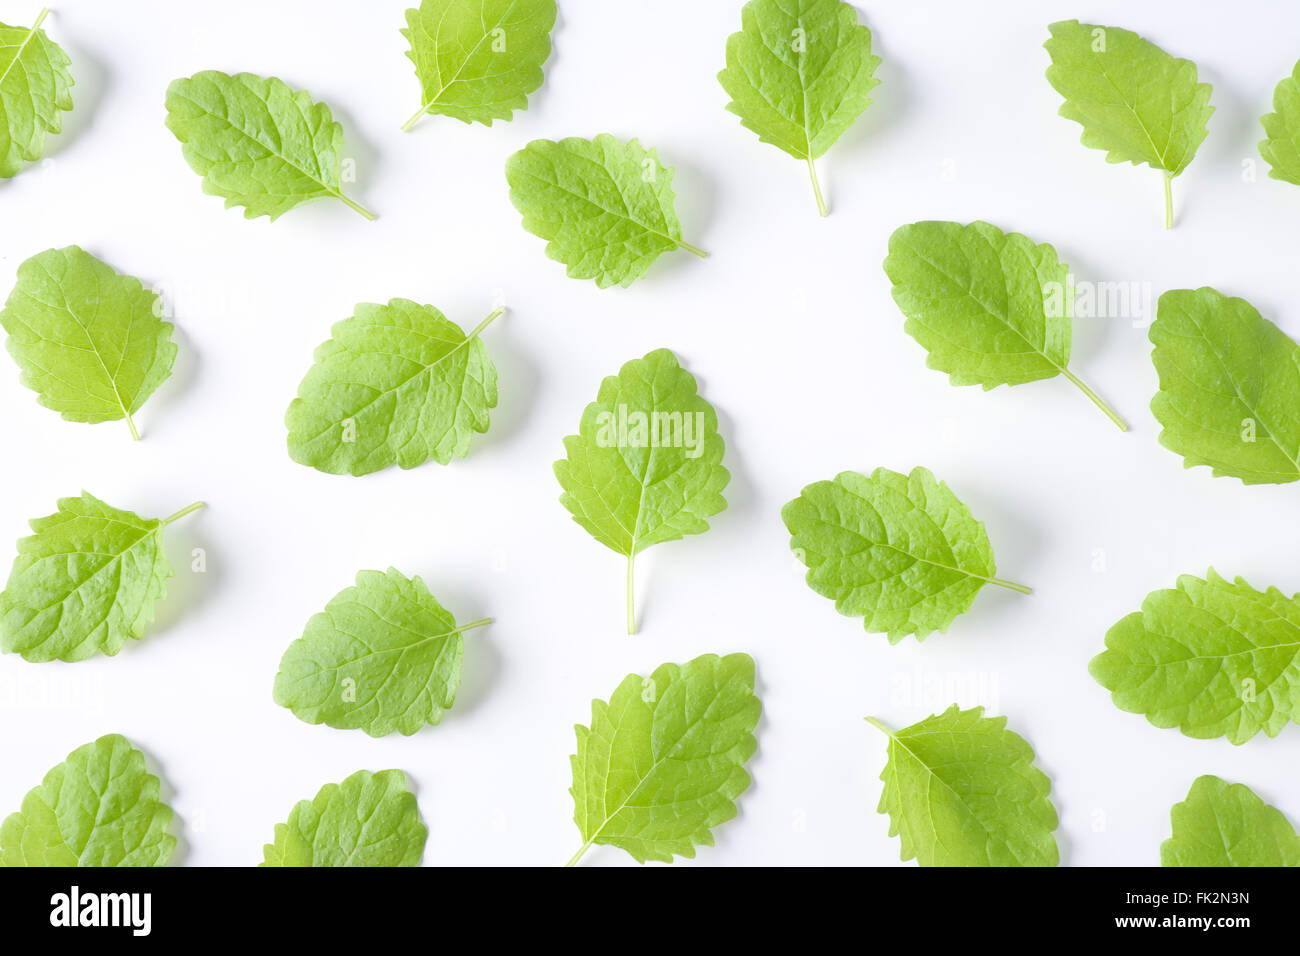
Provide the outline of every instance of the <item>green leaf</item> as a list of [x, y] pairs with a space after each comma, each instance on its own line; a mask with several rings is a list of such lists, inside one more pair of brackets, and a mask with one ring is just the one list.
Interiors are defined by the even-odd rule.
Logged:
[[74, 108], [70, 91], [74, 81], [68, 69], [70, 60], [62, 48], [49, 39], [40, 27], [50, 11], [42, 10], [32, 28], [0, 25], [0, 178], [11, 178], [26, 164], [43, 158], [47, 134], [61, 133], [63, 112]]
[[326, 104], [314, 102], [306, 92], [295, 91], [278, 78], [244, 73], [232, 75], [210, 70], [171, 82], [166, 94], [167, 126], [183, 145], [184, 157], [193, 170], [203, 176], [203, 192], [226, 198], [226, 208], [244, 205], [246, 219], [267, 215], [273, 220], [306, 200], [335, 197], [368, 220], [376, 217], [342, 193], [343, 131]]
[[1134, 33], [1115, 27], [1102, 27], [1071, 20], [1050, 24], [1051, 38], [1044, 44], [1053, 61], [1046, 74], [1053, 88], [1065, 98], [1059, 114], [1084, 126], [1081, 141], [1085, 147], [1106, 150], [1108, 163], [1144, 163], [1165, 173], [1166, 229], [1173, 225], [1171, 180], [1185, 170], [1207, 134], [1207, 121], [1215, 109], [1208, 105], [1212, 86], [1197, 82], [1197, 66], [1190, 61], [1176, 58]]
[[51, 249], [30, 258], [19, 266], [16, 284], [0, 314], [0, 323], [8, 334], [7, 348], [22, 370], [22, 384], [38, 393], [41, 404], [58, 412], [68, 421], [91, 423], [126, 420], [134, 438], [140, 438], [132, 416], [170, 375], [178, 348], [171, 340], [173, 325], [159, 318], [158, 295], [144, 288], [138, 279], [115, 272], [110, 266], [74, 245], [61, 249]]
[[149, 519], [113, 507], [83, 491], [82, 497], [59, 499], [57, 513], [30, 521], [35, 535], [21, 539], [5, 590], [0, 595], [0, 649], [33, 662], [84, 660], [98, 653], [115, 656], [129, 639], [140, 639], [153, 619], [156, 602], [163, 598], [172, 569], [161, 548], [165, 527], [202, 506], [198, 502], [164, 519]]
[[404, 774], [396, 769], [372, 773], [364, 770], [354, 773], [339, 784], [326, 784], [313, 799], [297, 802], [286, 823], [275, 824], [274, 843], [265, 845], [263, 867], [376, 867], [417, 866], [427, 840], [427, 828], [420, 822], [416, 797], [406, 788]]
[[894, 733], [873, 717], [866, 719], [889, 736], [888, 761], [881, 775], [884, 785], [878, 812], [890, 815], [890, 836], [900, 835], [902, 861], [915, 858], [919, 866], [1057, 866], [1060, 854], [1053, 834], [1059, 820], [1049, 797], [1050, 779], [1034, 765], [1034, 750], [1021, 736], [1005, 728], [1006, 717], [984, 718], [981, 706], [965, 711], [955, 706]]
[[1192, 290], [1171, 290], [1159, 296], [1156, 319], [1147, 333], [1155, 347], [1151, 357], [1159, 376], [1159, 390], [1151, 402], [1151, 410], [1163, 428], [1159, 438], [1161, 444], [1185, 458], [1185, 468], [1208, 464], [1215, 476], [1234, 476], [1247, 484], [1292, 482], [1300, 478], [1300, 347], [1243, 299], [1228, 297], [1209, 287]]
[[1215, 775], [1202, 775], [1194, 781], [1185, 801], [1174, 805], [1171, 810], [1172, 836], [1161, 845], [1161, 866], [1168, 867], [1300, 867], [1300, 838], [1282, 813], [1262, 800], [1245, 785], [1228, 783]]
[[422, 578], [407, 578], [391, 567], [387, 572], [360, 571], [355, 586], [343, 590], [309, 621], [302, 637], [292, 643], [283, 655], [274, 685], [274, 700], [305, 722], [343, 729], [361, 729], [371, 736], [380, 737], [396, 731], [409, 736], [426, 726], [439, 724], [444, 711], [453, 705], [460, 682], [464, 645], [462, 632], [491, 622], [488, 618], [462, 625], [432, 596]]
[[613, 845], [626, 851], [639, 862], [650, 860], [672, 862], [674, 854], [693, 859], [696, 845], [713, 846], [712, 828], [736, 816], [735, 801], [751, 782], [744, 765], [757, 749], [753, 734], [762, 708], [754, 692], [754, 661], [746, 654], [722, 656], [703, 655], [683, 665], [663, 664], [647, 679], [632, 673], [621, 682], [608, 701], [593, 700], [591, 727], [576, 726], [577, 752], [571, 759], [576, 822], [584, 843], [567, 865], [573, 866], [592, 844]]
[[820, 214], [827, 215], [813, 160], [823, 155], [871, 103], [870, 92], [880, 82], [872, 76], [881, 60], [871, 53], [871, 32], [859, 24], [856, 9], [841, 0], [752, 0], [742, 8], [742, 29], [728, 37], [725, 69], [718, 74], [719, 83], [732, 98], [726, 109], [740, 117], [743, 126], [797, 159], [805, 159]]
[[595, 280], [600, 289], [616, 284], [626, 287], [646, 273], [653, 262], [664, 252], [682, 248], [704, 259], [706, 253], [683, 240], [671, 185], [673, 169], [662, 166], [654, 149], [645, 150], [635, 138], [625, 144], [605, 133], [592, 140], [569, 138], [559, 141], [535, 140], [511, 156], [505, 168], [512, 203], [523, 216], [524, 229], [548, 241], [547, 256], [566, 265], [569, 277]]
[[553, 466], [564, 492], [559, 499], [577, 523], [601, 543], [627, 558], [627, 600], [628, 634], [636, 631], [634, 604], [634, 557], [648, 547], [708, 530], [707, 519], [726, 508], [722, 492], [731, 477], [721, 463], [724, 447], [714, 409], [698, 395], [695, 378], [681, 367], [673, 352], [662, 348], [625, 364], [616, 375], [603, 379], [596, 400], [584, 409], [577, 434], [564, 438], [567, 457]]
[[806, 582], [818, 594], [833, 599], [840, 614], [863, 617], [866, 631], [886, 634], [892, 644], [911, 634], [920, 640], [935, 630], [943, 633], [957, 616], [968, 611], [981, 587], [990, 583], [1028, 594], [1030, 588], [997, 578], [993, 552], [983, 525], [943, 482], [922, 466], [905, 475], [880, 467], [869, 476], [849, 471], [807, 486], [781, 510], [795, 556], [808, 567]]
[[468, 335], [435, 308], [395, 298], [386, 305], [359, 303], [354, 316], [334, 325], [331, 338], [316, 349], [314, 366], [308, 372], [286, 414], [289, 453], [294, 460], [327, 473], [363, 475], [396, 465], [408, 470], [432, 460], [444, 465], [467, 454], [473, 434], [486, 432], [498, 397], [496, 370], [478, 334], [505, 310], [495, 310]]
[[1155, 727], [1180, 729], [1184, 735], [1195, 738], [1225, 737], [1234, 744], [1241, 744], [1261, 731], [1272, 737], [1299, 715], [1295, 705], [1300, 696], [1300, 602], [1273, 588], [1260, 593], [1239, 577], [1230, 582], [1210, 569], [1205, 580], [1189, 575], [1179, 576], [1175, 589], [1154, 591], [1144, 599], [1141, 611], [1128, 614], [1106, 633], [1106, 650], [1091, 660], [1088, 671], [1107, 690], [1120, 710], [1143, 714]]
[[8, 867], [70, 867], [165, 866], [178, 842], [168, 831], [174, 813], [160, 798], [160, 780], [147, 772], [144, 755], [121, 736], [112, 733], [80, 747], [47, 773], [42, 783], [24, 796], [21, 810], [8, 816], [0, 827], [0, 865]]
[[544, 80], [542, 68], [551, 53], [550, 32], [556, 20], [555, 0], [423, 0], [420, 6], [406, 11], [407, 28], [400, 32], [411, 43], [408, 53], [421, 85], [421, 108], [402, 128], [408, 131], [426, 113], [446, 115], [467, 123], [478, 122], [490, 126], [494, 119], [512, 120], [513, 111], [527, 108], [527, 95], [538, 89]]
[[1261, 121], [1267, 138], [1259, 143], [1260, 154], [1270, 166], [1269, 177], [1300, 185], [1300, 62], [1296, 63], [1291, 75], [1280, 81], [1274, 91], [1273, 100], [1274, 112], [1262, 116]]
[[980, 385], [985, 391], [1001, 385], [1017, 385], [1062, 375], [1078, 388], [1123, 431], [1128, 427], [1097, 395], [1067, 368], [1071, 348], [1073, 304], [1067, 266], [1059, 261], [1053, 246], [1035, 243], [1021, 234], [1004, 232], [985, 222], [922, 221], [901, 226], [891, 235], [884, 269], [891, 282], [894, 300], [907, 319], [903, 328], [929, 352], [926, 366], [947, 373], [953, 385]]

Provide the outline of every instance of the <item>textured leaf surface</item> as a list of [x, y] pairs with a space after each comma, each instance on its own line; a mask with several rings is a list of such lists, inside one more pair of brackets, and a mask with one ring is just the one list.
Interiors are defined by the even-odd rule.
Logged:
[[1267, 138], [1259, 144], [1260, 153], [1270, 167], [1269, 177], [1300, 185], [1300, 62], [1296, 63], [1291, 75], [1279, 82], [1273, 94], [1273, 112], [1262, 117], [1261, 122]]
[[717, 78], [732, 99], [726, 108], [738, 116], [745, 127], [797, 159], [818, 158], [826, 152], [871, 102], [869, 92], [880, 82], [872, 76], [881, 59], [871, 54], [871, 32], [859, 24], [856, 10], [841, 0], [752, 0], [742, 8], [742, 29], [728, 37], [725, 68]]
[[506, 169], [512, 203], [522, 215], [524, 228], [547, 241], [547, 256], [566, 265], [569, 277], [594, 280], [601, 289], [616, 284], [626, 287], [642, 276], [662, 253], [681, 247], [700, 255], [704, 254], [683, 241], [671, 184], [674, 171], [660, 164], [656, 150], [643, 148], [636, 139], [623, 143], [606, 133], [593, 139], [535, 140], [509, 158]]
[[1148, 333], [1155, 347], [1151, 356], [1159, 377], [1159, 391], [1151, 402], [1152, 412], [1163, 427], [1159, 437], [1161, 444], [1185, 458], [1185, 466], [1210, 465], [1215, 476], [1235, 476], [1247, 484], [1292, 482], [1300, 478], [1300, 347], [1243, 299], [1227, 297], [1209, 287], [1194, 290], [1171, 290], [1159, 296], [1157, 316]]
[[900, 836], [902, 861], [915, 858], [920, 866], [1057, 866], [1060, 857], [1053, 833], [1059, 821], [1049, 797], [1050, 781], [1034, 764], [1034, 751], [1021, 736], [1005, 728], [1005, 717], [983, 718], [983, 708], [960, 710], [955, 704], [946, 711], [894, 733], [872, 721], [889, 735], [888, 760], [881, 777], [884, 786], [878, 812], [890, 815], [890, 836]]
[[555, 0], [423, 0], [419, 7], [406, 11], [407, 28], [401, 31], [410, 43], [409, 55], [421, 85], [421, 109], [407, 126], [426, 113], [446, 115], [465, 122], [479, 122], [490, 126], [495, 119], [511, 120], [513, 112], [527, 107], [527, 95], [539, 88], [543, 80], [542, 68], [551, 51], [550, 32], [556, 20]]
[[1217, 776], [1203, 775], [1195, 780], [1185, 801], [1174, 805], [1171, 811], [1172, 836], [1161, 845], [1161, 865], [1168, 867], [1263, 867], [1300, 866], [1300, 838], [1282, 813], [1262, 800], [1245, 785], [1228, 783]]
[[206, 71], [172, 82], [166, 93], [167, 126], [182, 144], [184, 157], [193, 170], [203, 177], [203, 192], [226, 198], [226, 208], [244, 206], [246, 219], [266, 215], [273, 220], [306, 200], [336, 197], [367, 218], [374, 216], [343, 195], [341, 181], [342, 129], [325, 104], [313, 102], [308, 93], [293, 90], [280, 79], [245, 73], [230, 75], [216, 71]]
[[74, 83], [69, 69], [70, 61], [66, 54], [38, 25], [46, 16], [42, 13], [35, 28], [0, 25], [0, 178], [8, 178], [17, 174], [25, 163], [35, 162], [44, 156], [47, 134], [58, 134], [62, 127], [62, 112], [71, 110], [73, 106], [70, 90]]
[[490, 411], [497, 403], [497, 374], [478, 333], [496, 313], [468, 335], [435, 308], [396, 298], [386, 305], [359, 303], [354, 316], [334, 325], [331, 339], [321, 345], [286, 414], [289, 454], [296, 461], [328, 473], [362, 475], [396, 465], [407, 470], [432, 460], [444, 465], [467, 454], [473, 434], [487, 432]]
[[406, 787], [403, 773], [394, 769], [372, 773], [364, 770], [354, 773], [339, 784], [325, 784], [313, 800], [304, 800], [295, 805], [286, 823], [276, 824], [274, 842], [265, 846], [263, 867], [377, 867], [414, 866], [419, 863], [427, 837], [427, 828], [420, 821], [416, 798]]
[[30, 258], [19, 266], [16, 284], [0, 314], [0, 323], [8, 334], [7, 347], [22, 371], [22, 383], [39, 394], [39, 402], [71, 421], [93, 423], [129, 419], [170, 375], [177, 350], [171, 339], [173, 326], [156, 315], [157, 296], [132, 277], [118, 274], [111, 267], [74, 245], [61, 249], [51, 249]]
[[311, 617], [301, 638], [292, 643], [283, 656], [274, 686], [274, 699], [304, 721], [344, 729], [360, 729], [377, 738], [395, 731], [407, 736], [441, 720], [444, 711], [453, 705], [461, 677], [464, 628], [432, 595], [421, 578], [407, 578], [391, 567], [387, 572], [359, 571], [355, 585], [334, 596], [324, 611]]
[[616, 375], [603, 379], [596, 400], [583, 411], [578, 434], [565, 437], [566, 458], [556, 462], [553, 468], [563, 490], [560, 500], [576, 522], [602, 544], [629, 558], [629, 631], [636, 629], [631, 610], [631, 558], [648, 547], [708, 530], [708, 518], [726, 509], [722, 492], [731, 477], [721, 463], [724, 447], [714, 410], [698, 393], [695, 378], [681, 367], [673, 352], [662, 348], [625, 364]]
[[639, 862], [653, 860], [671, 862], [674, 855], [694, 858], [696, 845], [713, 846], [712, 828], [736, 816], [735, 800], [751, 783], [744, 765], [757, 749], [753, 733], [762, 709], [754, 693], [754, 663], [748, 655], [735, 654], [724, 657], [706, 654], [683, 665], [663, 664], [647, 679], [633, 673], [623, 680], [608, 701], [593, 701], [591, 727], [577, 726], [577, 753], [571, 758], [576, 821], [586, 848], [593, 843], [621, 847]]
[[843, 471], [832, 480], [812, 483], [782, 509], [782, 518], [791, 535], [791, 549], [808, 570], [805, 581], [817, 593], [834, 600], [839, 613], [863, 618], [866, 631], [885, 633], [892, 644], [911, 634], [920, 639], [934, 631], [944, 632], [956, 617], [969, 609], [977, 593], [986, 583], [1008, 584], [996, 578], [993, 552], [983, 525], [943, 482], [922, 466], [905, 475], [880, 467], [869, 476]]
[[177, 839], [168, 832], [174, 812], [160, 800], [160, 780], [147, 772], [144, 755], [120, 735], [108, 735], [74, 750], [64, 762], [49, 770], [42, 783], [24, 797], [21, 810], [10, 815], [0, 826], [0, 866], [80, 867], [165, 866], [174, 850]]
[[1272, 587], [1261, 593], [1239, 578], [1229, 582], [1211, 569], [1204, 580], [1188, 575], [1179, 576], [1175, 589], [1154, 591], [1143, 600], [1142, 609], [1121, 619], [1106, 635], [1106, 650], [1092, 660], [1088, 669], [1122, 711], [1143, 714], [1155, 727], [1180, 729], [1187, 736], [1197, 738], [1225, 737], [1234, 744], [1241, 744], [1261, 731], [1272, 737], [1297, 716], [1296, 698], [1300, 697], [1300, 602]]
[[163, 528], [177, 516], [160, 521], [117, 509], [83, 491], [82, 497], [60, 499], [56, 513], [30, 522], [35, 535], [22, 539], [5, 590], [0, 595], [0, 646], [6, 652], [17, 652], [29, 661], [80, 661], [99, 653], [115, 656], [129, 639], [140, 639], [154, 616], [155, 605], [165, 594], [165, 581], [173, 574], [162, 548]]
[[1207, 133], [1207, 122], [1214, 109], [1208, 105], [1212, 87], [1198, 82], [1195, 63], [1173, 57], [1137, 34], [1115, 27], [1102, 27], [1071, 20], [1050, 25], [1051, 38], [1045, 44], [1052, 61], [1046, 75], [1053, 88], [1065, 98], [1059, 114], [1084, 126], [1081, 141], [1086, 147], [1105, 150], [1108, 163], [1143, 163], [1176, 176], [1188, 166]]

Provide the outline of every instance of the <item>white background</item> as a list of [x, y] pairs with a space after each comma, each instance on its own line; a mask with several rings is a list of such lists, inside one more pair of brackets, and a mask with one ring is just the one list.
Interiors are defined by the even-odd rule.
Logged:
[[[146, 751], [179, 818], [182, 864], [252, 864], [294, 802], [360, 768], [406, 770], [430, 830], [425, 864], [561, 864], [580, 843], [568, 793], [574, 725], [627, 674], [708, 652], [753, 654], [764, 706], [751, 788], [698, 864], [897, 864], [899, 846], [876, 811], [885, 741], [861, 717], [907, 725], [958, 700], [1008, 715], [1052, 780], [1064, 864], [1155, 864], [1170, 810], [1201, 772], [1243, 782], [1300, 820], [1300, 728], [1243, 745], [1192, 740], [1117, 710], [1085, 669], [1109, 626], [1179, 574], [1218, 571], [1299, 591], [1300, 491], [1212, 478], [1159, 446], [1147, 404], [1156, 387], [1145, 331], [1128, 320], [1077, 322], [1072, 368], [1132, 423], [1123, 435], [1063, 379], [986, 392], [951, 387], [904, 331], [881, 266], [891, 230], [914, 219], [985, 219], [1054, 244], [1081, 279], [1148, 282], [1153, 292], [1205, 284], [1245, 297], [1294, 336], [1300, 333], [1295, 281], [1300, 188], [1268, 179], [1256, 149], [1273, 88], [1300, 55], [1300, 7], [1272, 2], [879, 2], [860, 12], [883, 59], [873, 106], [818, 165], [833, 214], [819, 220], [803, 166], [739, 126], [717, 81], [727, 35], [740, 27], [739, 0], [564, 0], [543, 87], [513, 122], [483, 128], [433, 116], [403, 135], [419, 93], [401, 35], [403, 0], [197, 3], [61, 0], [45, 28], [73, 57], [76, 107], [43, 163], [0, 185], [0, 295], [27, 256], [73, 242], [162, 290], [174, 307], [180, 353], [176, 373], [136, 418], [146, 438], [132, 444], [124, 424], [76, 425], [39, 406], [11, 366], [0, 378], [0, 542], [83, 487], [119, 506], [161, 517], [201, 497], [210, 507], [169, 529], [167, 550], [178, 570], [151, 634], [118, 655], [66, 666], [0, 658], [0, 814], [77, 745], [121, 731]], [[511, 309], [483, 338], [500, 370], [501, 406], [466, 460], [358, 478], [321, 475], [288, 459], [282, 417], [315, 347], [356, 304], [401, 296], [434, 304], [468, 329], [502, 296]], [[989, 587], [946, 634], [891, 646], [805, 587], [778, 511], [804, 485], [838, 471], [930, 466], [986, 523], [1002, 576], [1033, 585], [1032, 597]], [[647, 551], [638, 561], [642, 633], [624, 634], [623, 560], [588, 537], [561, 508], [551, 466], [602, 377], [657, 346], [674, 348], [719, 412], [733, 479], [711, 532]], [[270, 699], [282, 650], [359, 568], [419, 573], [461, 621], [491, 615], [497, 623], [468, 635], [464, 690], [439, 727], [384, 739], [302, 723]], [[332, 106], [360, 172], [349, 192], [381, 217], [373, 224], [326, 200], [253, 222], [204, 193], [163, 122], [168, 81], [207, 68], [275, 74]], [[629, 291], [567, 279], [509, 204], [502, 164], [528, 140], [607, 132], [656, 146], [674, 177], [685, 237], [712, 255], [667, 254]], [[1176, 183], [1177, 229], [1164, 232], [1160, 174], [1086, 150], [1045, 79], [1047, 23], [1067, 17], [1128, 27], [1198, 64], [1217, 110], [1196, 160]], [[4, 22], [32, 23], [38, 2], [6, 2]], [[618, 849], [594, 847], [588, 864], [631, 862]], [[190, 572], [191, 549], [206, 549], [207, 573]]]

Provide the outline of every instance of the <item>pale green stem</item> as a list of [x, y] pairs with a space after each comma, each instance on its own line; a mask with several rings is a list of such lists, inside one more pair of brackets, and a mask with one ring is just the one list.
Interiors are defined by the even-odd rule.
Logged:
[[206, 503], [198, 501], [161, 520], [161, 525], [166, 526], [204, 507]]
[[1120, 428], [1121, 432], [1126, 432], [1128, 427], [1124, 420], [1117, 415], [1098, 395], [1069, 370], [1062, 368], [1062, 374], [1077, 387]]
[[426, 104], [405, 123], [401, 128], [403, 132], [409, 132], [414, 126], [425, 114], [430, 104]]
[[32, 33], [39, 29], [51, 11], [47, 8], [41, 10], [32, 28]]
[[893, 734], [892, 730], [880, 720], [871, 716], [866, 716], [864, 720], [881, 731], [888, 736], [892, 738]]
[[579, 849], [564, 865], [566, 868], [575, 866], [591, 845], [591, 841], [586, 841]]
[[374, 213], [357, 203], [341, 192], [338, 192], [334, 194], [345, 204], [369, 221], [373, 221], [377, 218]]
[[826, 217], [828, 212], [820, 187], [813, 159], [810, 155], [807, 159], [807, 165], [820, 216]]
[[627, 633], [631, 635], [636, 633], [636, 622], [634, 602], [634, 555], [629, 555], [627, 562], [626, 602], [627, 608]]
[[495, 310], [474, 328], [467, 338], [471, 340], [475, 338], [493, 321], [505, 313], [506, 309], [503, 307]]
[[1172, 228], [1173, 224], [1172, 173], [1166, 172], [1164, 176], [1165, 218], [1165, 228], [1168, 229]]
[[489, 618], [483, 618], [460, 626], [454, 629], [451, 633], [461, 633], [476, 628], [491, 624], [493, 619]]
[[138, 441], [142, 438], [129, 412], [125, 412], [125, 419], [128, 425], [133, 440]]
[[1028, 594], [1032, 593], [1032, 588], [1024, 585], [994, 577], [985, 579], [990, 583], [1024, 594]]
[[679, 239], [675, 241], [679, 247], [703, 259], [708, 257], [708, 253], [701, 249], [683, 240]]

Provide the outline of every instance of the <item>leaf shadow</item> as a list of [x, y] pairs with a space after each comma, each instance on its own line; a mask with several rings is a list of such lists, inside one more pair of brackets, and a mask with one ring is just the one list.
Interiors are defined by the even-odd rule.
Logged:
[[62, 113], [62, 131], [50, 137], [42, 165], [55, 159], [92, 128], [100, 105], [107, 94], [113, 92], [110, 75], [99, 60], [78, 43], [64, 38], [60, 30], [50, 30], [63, 25], [47, 21], [44, 26], [49, 37], [65, 50], [71, 60], [70, 70], [74, 81], [71, 91], [73, 99], [73, 110]]
[[440, 603], [452, 613], [459, 625], [487, 617], [492, 617], [492, 623], [463, 632], [465, 650], [460, 683], [453, 706], [444, 713], [439, 725], [421, 727], [416, 736], [436, 732], [441, 724], [460, 719], [473, 712], [488, 697], [491, 687], [499, 682], [503, 657], [492, 641], [492, 632], [500, 623], [477, 596], [466, 593], [449, 584], [440, 573], [419, 574]]
[[[998, 488], [986, 489], [962, 475], [951, 482], [944, 478], [954, 492], [969, 508], [972, 515], [983, 524], [995, 557], [997, 576], [1034, 588], [1036, 583], [1032, 578], [1042, 551], [1043, 535], [1024, 516], [1022, 512], [1008, 508], [1004, 491]], [[994, 615], [1021, 602], [1033, 599], [1033, 594], [1025, 595], [1003, 587], [994, 585], [983, 587], [971, 612]]]
[[[872, 102], [831, 147], [824, 158], [834, 159], [838, 148], [842, 156], [864, 144], [874, 142], [882, 132], [908, 116], [911, 100], [906, 71], [902, 68], [900, 58], [889, 55], [888, 49], [882, 50], [878, 40], [878, 35], [873, 29], [872, 40], [872, 53], [881, 57], [881, 62], [874, 74], [879, 83], [870, 93]], [[864, 20], [859, 9], [859, 21]]]
[[[374, 183], [378, 181], [377, 172], [382, 168], [381, 155], [368, 138], [362, 135], [350, 112], [330, 102], [328, 107], [335, 120], [340, 123], [344, 131], [343, 148], [340, 153], [341, 171], [341, 191], [349, 198], [370, 210], [378, 219], [384, 212], [371, 206], [368, 196]], [[347, 164], [348, 160], [353, 160], [356, 176], [351, 181], [347, 177]]]
[[[674, 148], [670, 155], [674, 156], [672, 186], [676, 199], [675, 205], [682, 224], [682, 239], [711, 254], [707, 240], [709, 229], [714, 220], [717, 203], [717, 188], [715, 180], [699, 166], [675, 159], [677, 152]], [[667, 282], [673, 274], [692, 265], [707, 265], [685, 249], [678, 248], [661, 255], [644, 278], [636, 281], [654, 283]], [[688, 215], [681, 215], [684, 209]]]
[[[209, 602], [222, 585], [224, 574], [221, 561], [213, 561], [209, 549], [203, 545], [199, 525], [210, 505], [195, 513], [187, 516], [168, 526], [164, 532], [164, 550], [174, 571], [167, 583], [167, 594], [159, 604], [154, 622], [145, 640], [170, 630], [180, 621], [190, 617], [203, 605]], [[186, 559], [179, 563], [173, 559], [180, 553]], [[202, 570], [195, 570], [195, 564], [201, 560]], [[186, 502], [178, 502], [176, 508], [183, 507]]]
[[[498, 374], [498, 405], [493, 409], [488, 432], [475, 436], [470, 450], [492, 448], [510, 440], [523, 429], [536, 406], [540, 385], [540, 375], [536, 365], [529, 356], [517, 347], [516, 341], [508, 334], [515, 311], [510, 310], [492, 325], [501, 327], [501, 334], [493, 337], [490, 344], [485, 342]], [[491, 334], [491, 327], [484, 334]]]
[[191, 853], [192, 849], [187, 833], [186, 819], [175, 807], [177, 792], [165, 770], [165, 767], [150, 748], [142, 745], [136, 739], [128, 738], [132, 746], [144, 755], [147, 771], [159, 779], [160, 783], [159, 800], [172, 809], [174, 815], [167, 831], [176, 837], [176, 844], [166, 866], [182, 866]]
[[139, 412], [133, 415], [144, 439], [148, 439], [152, 421], [156, 415], [167, 419], [174, 410], [179, 398], [191, 388], [198, 379], [199, 362], [197, 353], [192, 346], [192, 341], [180, 324], [170, 316], [165, 319], [173, 324], [171, 338], [177, 347], [177, 355], [170, 375], [149, 398]]

